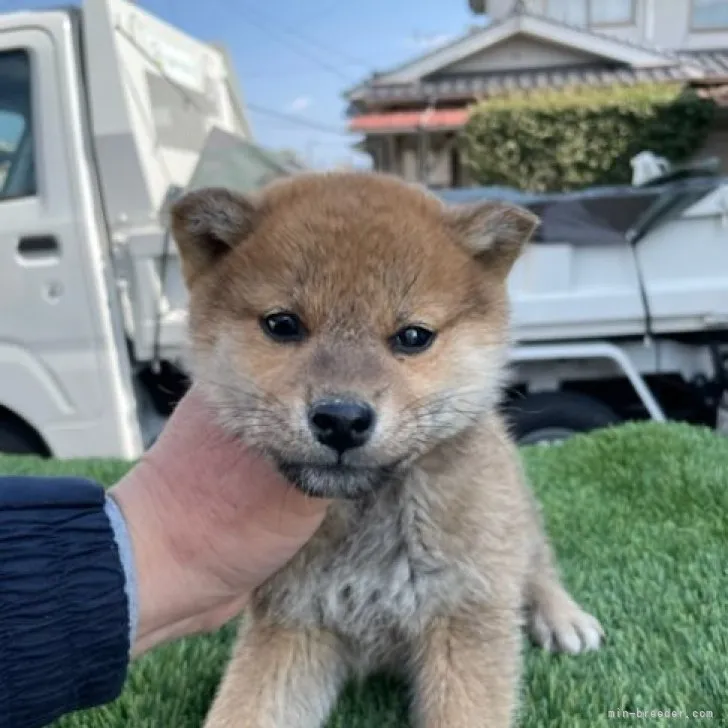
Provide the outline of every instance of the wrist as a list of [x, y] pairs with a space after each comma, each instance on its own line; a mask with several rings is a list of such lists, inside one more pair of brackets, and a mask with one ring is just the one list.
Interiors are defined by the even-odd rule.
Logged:
[[208, 629], [205, 614], [223, 607], [233, 598], [225, 586], [197, 565], [194, 557], [204, 547], [196, 541], [200, 534], [192, 532], [180, 533], [179, 524], [189, 524], [189, 514], [179, 513], [180, 505], [165, 496], [168, 491], [154, 465], [143, 458], [109, 493], [123, 513], [131, 544], [135, 571], [137, 616], [131, 655], [136, 656], [158, 643]]
[[115, 499], [107, 494], [105, 498], [104, 511], [108, 519], [114, 535], [124, 575], [125, 591], [127, 598], [129, 621], [129, 641], [130, 647], [134, 645], [138, 622], [138, 590], [136, 569], [130, 534], [125, 518]]

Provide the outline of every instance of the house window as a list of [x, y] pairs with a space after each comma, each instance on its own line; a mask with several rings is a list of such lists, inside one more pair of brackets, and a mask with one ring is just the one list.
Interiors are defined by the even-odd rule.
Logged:
[[575, 26], [586, 26], [588, 23], [588, 13], [587, 0], [548, 0], [547, 5], [547, 11], [548, 15], [556, 20]]
[[624, 25], [634, 23], [635, 13], [634, 0], [590, 0], [589, 15], [589, 19], [590, 25]]
[[728, 29], [728, 0], [692, 0], [692, 27], [696, 30], [718, 30]]
[[575, 26], [588, 26], [617, 25], [633, 23], [634, 18], [635, 0], [547, 0], [547, 14], [556, 20]]

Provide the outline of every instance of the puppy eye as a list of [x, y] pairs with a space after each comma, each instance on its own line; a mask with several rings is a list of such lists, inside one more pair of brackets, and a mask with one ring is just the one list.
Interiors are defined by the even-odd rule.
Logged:
[[280, 312], [267, 315], [261, 319], [261, 325], [265, 333], [273, 340], [282, 343], [298, 342], [304, 339], [307, 333], [306, 329], [297, 315], [289, 312]]
[[432, 343], [435, 337], [435, 332], [420, 326], [409, 326], [403, 328], [396, 333], [392, 339], [392, 347], [397, 352], [405, 354], [414, 354], [419, 353], [427, 349]]

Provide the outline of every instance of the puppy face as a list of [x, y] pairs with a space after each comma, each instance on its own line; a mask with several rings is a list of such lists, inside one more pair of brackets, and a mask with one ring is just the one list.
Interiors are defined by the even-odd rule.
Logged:
[[178, 202], [173, 211], [173, 227], [190, 293], [190, 328], [193, 352], [193, 373], [219, 411], [226, 425], [251, 445], [270, 455], [287, 477], [308, 493], [331, 497], [355, 497], [376, 488], [438, 444], [465, 429], [493, 407], [498, 398], [507, 336], [506, 276], [538, 219], [516, 207], [492, 203], [453, 209], [416, 188], [389, 177], [357, 173], [297, 176], [269, 187], [257, 200], [247, 200], [219, 188], [192, 193]]

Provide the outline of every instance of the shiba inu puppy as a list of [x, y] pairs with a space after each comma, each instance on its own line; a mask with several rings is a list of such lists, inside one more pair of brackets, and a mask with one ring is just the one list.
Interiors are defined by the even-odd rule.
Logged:
[[508, 342], [507, 275], [539, 221], [523, 208], [497, 203], [449, 207], [422, 190], [390, 177], [365, 173], [305, 174], [275, 183], [251, 200], [219, 188], [190, 193], [176, 204], [171, 217], [189, 291], [193, 373], [226, 427], [269, 457], [299, 489], [333, 501], [318, 533], [283, 570], [257, 590], [206, 724], [207, 728], [320, 728], [348, 677], [387, 667], [405, 673], [413, 687], [413, 722], [423, 728], [505, 728], [513, 723], [518, 698], [523, 624], [543, 647], [574, 652], [598, 647], [603, 633], [599, 622], [580, 608], [560, 583], [538, 509], [525, 480], [516, 450], [497, 411]]

